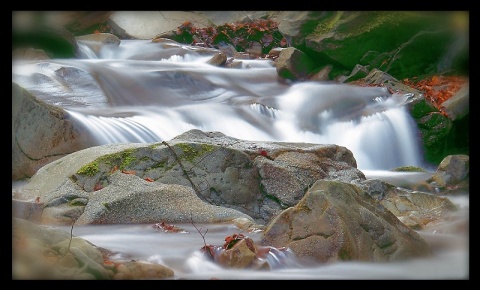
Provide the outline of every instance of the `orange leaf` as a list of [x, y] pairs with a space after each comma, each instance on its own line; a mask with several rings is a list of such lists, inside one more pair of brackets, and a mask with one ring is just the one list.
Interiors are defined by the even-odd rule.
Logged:
[[127, 174], [135, 174], [135, 171], [132, 170], [130, 171], [124, 169], [123, 168], [122, 173]]

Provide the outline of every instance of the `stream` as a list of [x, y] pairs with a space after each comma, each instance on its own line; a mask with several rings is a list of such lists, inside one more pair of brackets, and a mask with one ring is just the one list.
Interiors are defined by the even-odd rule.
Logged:
[[[435, 169], [423, 161], [416, 124], [402, 104], [408, 96], [391, 94], [383, 88], [371, 87], [359, 87], [329, 82], [280, 82], [271, 60], [265, 59], [242, 60], [241, 68], [216, 67], [207, 63], [211, 56], [199, 53], [193, 48], [183, 46], [182, 54], [176, 54], [156, 43], [145, 40], [122, 40], [120, 46], [105, 46], [98, 54], [80, 43], [82, 52], [78, 58], [12, 62], [12, 79], [47, 103], [64, 108], [80, 126], [87, 128], [91, 135], [91, 146], [116, 143], [147, 143], [169, 140], [188, 130], [218, 131], [235, 138], [258, 141], [303, 142], [346, 146], [354, 155], [358, 167], [369, 178], [375, 177], [400, 186], [422, 180]], [[433, 257], [397, 262], [381, 263], [349, 261], [320, 265], [306, 265], [290, 253], [272, 253], [268, 260], [271, 270], [225, 269], [209, 261], [200, 254], [199, 250], [204, 244], [223, 245], [225, 237], [240, 231], [231, 224], [195, 225], [208, 231], [204, 240], [192, 224], [179, 224], [185, 233], [168, 233], [159, 231], [149, 224], [135, 225], [104, 225], [74, 226], [73, 234], [116, 253], [118, 258], [139, 259], [162, 264], [175, 270], [174, 279], [469, 279], [469, 247], [468, 242], [469, 202], [468, 193], [460, 196], [448, 196], [460, 209], [446, 221], [419, 232], [432, 247], [435, 253]], [[388, 170], [400, 166], [419, 166], [427, 169], [430, 173], [399, 173]], [[262, 233], [244, 233], [258, 243]]]

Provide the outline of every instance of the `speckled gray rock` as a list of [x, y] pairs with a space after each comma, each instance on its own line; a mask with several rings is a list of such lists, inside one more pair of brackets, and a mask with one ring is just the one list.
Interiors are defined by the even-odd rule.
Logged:
[[388, 210], [372, 198], [365, 197], [361, 189], [355, 185], [337, 181], [318, 180], [308, 191], [303, 198], [296, 206], [288, 208], [275, 218], [266, 228], [261, 244], [277, 247], [289, 247], [298, 257], [323, 263], [341, 260], [384, 261], [391, 261], [431, 255], [431, 249], [418, 233], [405, 225]]
[[[18, 217], [31, 218], [44, 223], [71, 224], [75, 219], [80, 224], [103, 223], [141, 223], [162, 222], [221, 222], [244, 218], [264, 224], [287, 207], [294, 205], [317, 179], [333, 179], [348, 182], [365, 180], [364, 174], [356, 168], [356, 162], [351, 151], [343, 146], [300, 143], [246, 141], [230, 137], [218, 132], [203, 132], [199, 130], [191, 130], [167, 142], [147, 144], [113, 144], [93, 147], [78, 151], [48, 164], [40, 169], [26, 184], [13, 189], [13, 206]], [[24, 202], [32, 202], [30, 207]], [[44, 207], [40, 215], [39, 207]]]
[[401, 221], [412, 229], [419, 230], [426, 228], [430, 223], [444, 219], [450, 214], [456, 212], [458, 209], [456, 205], [446, 197], [427, 192], [425, 192], [398, 187], [377, 179], [368, 179], [357, 184], [367, 194], [375, 199], [383, 206], [389, 210]]
[[469, 155], [458, 155], [450, 155], [444, 158], [433, 175], [432, 178], [438, 185], [443, 187], [452, 185], [456, 185], [462, 181], [468, 182], [469, 174]]
[[88, 133], [83, 127], [75, 124], [72, 119], [66, 111], [58, 107], [52, 106], [38, 99], [31, 93], [17, 84], [12, 82], [12, 180], [18, 180], [31, 177], [38, 169], [52, 161], [68, 154], [84, 148], [90, 143], [87, 140]]

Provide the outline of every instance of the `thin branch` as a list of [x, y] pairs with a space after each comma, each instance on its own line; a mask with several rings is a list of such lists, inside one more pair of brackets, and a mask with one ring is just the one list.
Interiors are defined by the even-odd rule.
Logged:
[[71, 227], [70, 236], [69, 243], [67, 249], [64, 254], [59, 257], [59, 258], [63, 257], [69, 252], [71, 244], [73, 237], [73, 228], [75, 223], [77, 219], [74, 219], [72, 224]]
[[207, 246], [205, 238], [206, 233], [207, 235], [208, 229], [206, 229], [204, 234], [202, 234], [200, 229], [198, 228], [196, 228], [198, 227], [194, 224], [193, 219], [192, 217], [191, 222], [192, 224], [201, 236], [204, 242], [204, 243], [205, 248]]
[[194, 224], [192, 216], [191, 217], [191, 222], [194, 227], [201, 236], [203, 240], [204, 244], [204, 247], [203, 247], [209, 254], [213, 261], [214, 257], [214, 255], [211, 250], [211, 249], [207, 244], [205, 238], [206, 233], [207, 235], [208, 229], [205, 230], [205, 233], [202, 234], [201, 230]]
[[162, 141], [162, 144], [166, 145], [172, 152], [174, 155], [176, 159], [184, 174], [192, 186], [192, 187], [197, 194], [201, 199], [205, 201], [196, 186], [190, 178], [187, 171], [186, 170], [181, 162], [180, 158], [178, 156], [171, 146], [165, 141]]
[[242, 11], [245, 16], [252, 22], [253, 22], [253, 19], [249, 16], [248, 15], [245, 11]]
[[170, 22], [163, 14], [160, 10], [159, 12], [164, 18], [166, 20], [169, 22]]

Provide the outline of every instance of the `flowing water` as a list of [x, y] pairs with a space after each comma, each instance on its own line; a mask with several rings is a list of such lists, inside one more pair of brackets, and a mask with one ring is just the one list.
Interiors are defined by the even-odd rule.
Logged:
[[[83, 54], [77, 59], [58, 59], [43, 61], [13, 61], [12, 66], [12, 79], [47, 103], [62, 107], [80, 124], [91, 131], [91, 145], [132, 142], [157, 142], [170, 139], [190, 129], [221, 132], [227, 135], [245, 140], [303, 142], [342, 145], [351, 150], [357, 162], [357, 167], [369, 176], [387, 180], [393, 183], [424, 179], [423, 175], [405, 175], [388, 171], [395, 167], [411, 165], [432, 168], [423, 161], [415, 123], [402, 105], [408, 96], [391, 94], [383, 88], [361, 87], [325, 82], [281, 82], [270, 59], [243, 60], [240, 68], [226, 68], [213, 66], [206, 63], [211, 57], [191, 47], [168, 49], [146, 40], [123, 40], [120, 46], [106, 46], [97, 55], [81, 44]], [[101, 247], [118, 252], [119, 257], [146, 260], [163, 264], [175, 270], [175, 279], [468, 279], [468, 195], [450, 198], [461, 208], [449, 221], [420, 232], [433, 247], [436, 255], [432, 258], [390, 263], [343, 262], [307, 267], [290, 253], [273, 252], [269, 258], [270, 271], [236, 270], [224, 269], [204, 259], [198, 251], [204, 244], [201, 236], [191, 224], [178, 225], [187, 232], [175, 234], [160, 232], [150, 225], [75, 226], [73, 234], [84, 238]], [[222, 246], [225, 237], [239, 231], [232, 225], [200, 225], [208, 230], [205, 243]], [[257, 242], [261, 233], [248, 233]]]
[[[201, 254], [200, 249], [204, 244], [202, 237], [192, 224], [175, 224], [186, 231], [182, 233], [169, 233], [161, 231], [150, 225], [112, 225], [74, 226], [73, 235], [82, 237], [98, 246], [117, 252], [113, 258], [143, 260], [161, 264], [174, 269], [175, 275], [172, 279], [467, 279], [469, 274], [468, 238], [464, 232], [459, 232], [458, 228], [465, 222], [467, 209], [463, 208], [454, 221], [443, 224], [431, 229], [419, 232], [432, 247], [436, 255], [430, 258], [415, 259], [399, 262], [380, 263], [351, 261], [347, 262], [337, 262], [329, 264], [309, 265], [303, 261], [299, 261], [292, 253], [274, 252], [269, 255], [268, 260], [271, 270], [226, 269], [210, 261]], [[203, 232], [208, 229], [205, 239], [206, 244], [219, 246], [223, 245], [225, 237], [242, 232], [233, 225], [206, 225], [195, 225]], [[243, 233], [255, 241], [259, 241], [262, 233]], [[460, 204], [467, 202], [461, 199]], [[64, 227], [68, 232], [70, 227]]]
[[242, 60], [242, 68], [226, 68], [213, 66], [206, 63], [210, 56], [186, 49], [181, 56], [147, 40], [124, 40], [120, 46], [107, 46], [96, 56], [84, 46], [84, 58], [27, 62], [18, 62], [13, 67], [13, 80], [34, 93], [44, 101], [64, 108], [92, 132], [92, 145], [129, 142], [156, 142], [170, 139], [190, 129], [199, 129], [205, 131], [219, 131], [227, 135], [245, 140], [329, 143], [345, 146], [353, 152], [359, 169], [374, 170], [385, 170], [405, 165], [425, 166], [418, 140], [418, 133], [415, 123], [402, 104], [408, 96], [390, 94], [385, 88], [371, 87], [355, 87], [350, 85], [326, 82], [311, 82], [289, 83], [280, 81], [270, 59]]

